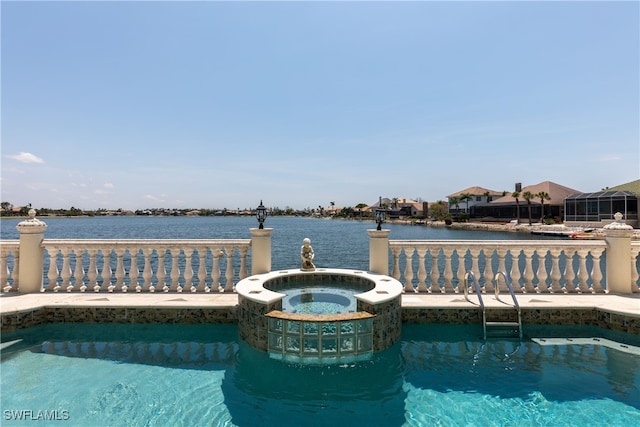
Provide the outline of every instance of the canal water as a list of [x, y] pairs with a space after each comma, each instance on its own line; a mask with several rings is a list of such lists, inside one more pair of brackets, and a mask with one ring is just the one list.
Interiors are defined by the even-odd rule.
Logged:
[[[181, 216], [174, 217], [130, 216], [106, 216], [73, 218], [45, 217], [39, 218], [47, 224], [45, 239], [251, 239], [250, 229], [257, 227], [257, 220], [252, 216], [201, 217]], [[300, 217], [267, 217], [265, 228], [272, 228], [272, 269], [277, 270], [300, 267], [299, 252], [304, 238], [310, 238], [315, 254], [314, 264], [318, 267], [347, 268], [368, 271], [369, 257], [369, 237], [366, 230], [376, 228], [373, 221], [339, 220]], [[550, 238], [522, 233], [455, 229], [387, 223], [382, 228], [390, 230], [390, 239], [436, 240], [538, 240]], [[1, 239], [19, 239], [19, 234], [15, 226], [24, 219], [1, 219], [0, 224]]]

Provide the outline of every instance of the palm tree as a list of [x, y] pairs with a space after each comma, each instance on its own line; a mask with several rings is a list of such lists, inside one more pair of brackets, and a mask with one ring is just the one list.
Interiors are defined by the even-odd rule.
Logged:
[[546, 192], [542, 191], [536, 194], [536, 196], [540, 198], [541, 202], [541, 218], [540, 222], [542, 223], [544, 219], [544, 200], [550, 200], [550, 195]]
[[8, 210], [12, 208], [12, 204], [8, 202], [5, 201], [0, 203], [0, 207], [4, 210]]
[[461, 201], [459, 197], [454, 196], [454, 197], [449, 198], [449, 206], [453, 206], [452, 205], [456, 206], [456, 213], [459, 213], [459, 205], [460, 201]]
[[469, 193], [462, 193], [459, 198], [460, 200], [466, 202], [466, 213], [469, 213], [469, 201], [473, 199], [473, 195]]
[[511, 195], [515, 200], [516, 201], [517, 217], [517, 224], [521, 223], [520, 222], [520, 218], [519, 203], [520, 192], [516, 191], [514, 191]]
[[529, 191], [527, 191], [522, 194], [523, 199], [527, 201], [528, 211], [529, 225], [532, 225], [531, 205], [531, 201], [535, 196], [534, 194]]

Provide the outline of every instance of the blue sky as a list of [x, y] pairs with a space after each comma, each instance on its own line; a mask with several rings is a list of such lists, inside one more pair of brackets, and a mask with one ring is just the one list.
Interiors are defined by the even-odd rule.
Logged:
[[511, 191], [517, 181], [526, 186], [549, 180], [586, 193], [640, 178], [640, 11], [638, 2], [143, 2], [1, 2], [2, 60], [1, 199], [17, 206], [94, 209], [185, 208], [251, 208], [262, 200], [269, 207], [352, 206], [377, 202], [378, 196], [418, 198], [432, 202], [471, 186]]

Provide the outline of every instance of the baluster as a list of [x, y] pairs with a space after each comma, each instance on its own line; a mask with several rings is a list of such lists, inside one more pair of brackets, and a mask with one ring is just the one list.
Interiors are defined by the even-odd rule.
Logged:
[[79, 290], [84, 293], [87, 287], [84, 281], [84, 277], [83, 258], [84, 250], [75, 250], [75, 266], [73, 275], [75, 288]]
[[240, 260], [240, 266], [239, 279], [241, 280], [247, 277], [247, 268], [246, 263], [247, 255], [249, 247], [247, 246], [241, 246], [240, 248], [239, 246]]
[[440, 250], [435, 248], [430, 248], [429, 250], [431, 257], [431, 264], [430, 275], [431, 283], [429, 289], [430, 293], [437, 292], [442, 293], [444, 289], [441, 289], [439, 283], [439, 271], [437, 263], [439, 255]]
[[416, 292], [413, 286], [412, 280], [414, 276], [412, 263], [413, 255], [415, 251], [415, 247], [411, 246], [412, 247], [405, 247], [404, 249], [406, 262], [404, 274], [405, 284], [404, 288], [405, 292]]
[[509, 271], [507, 271], [505, 257], [506, 259], [507, 251], [509, 251], [505, 248], [500, 247], [495, 250], [495, 251], [498, 258], [498, 271], [504, 272], [510, 280], [511, 276]]
[[67, 292], [72, 292], [73, 288], [70, 281], [71, 275], [70, 259], [71, 253], [71, 248], [62, 248], [60, 251], [62, 255], [62, 267], [60, 271], [61, 287], [66, 287]]
[[125, 273], [124, 266], [124, 252], [127, 248], [121, 248], [119, 251], [116, 247], [114, 250], [116, 258], [115, 281], [115, 290], [118, 290], [126, 292], [126, 286], [123, 290]]
[[[97, 257], [96, 260], [96, 267], [98, 271], [98, 275], [96, 279], [96, 284], [98, 284], [98, 281], [102, 281], [99, 283], [100, 289], [100, 291], [104, 291], [109, 285], [105, 285], [106, 280], [103, 279], [102, 274], [102, 269], [105, 267], [101, 267], [99, 264], [100, 264]], [[102, 259], [102, 263], [103, 265], [108, 263], [103, 249], [99, 249], [100, 255], [99, 255]]]
[[94, 292], [100, 292], [100, 286], [98, 283], [98, 272], [96, 258], [97, 260], [98, 249], [94, 248], [91, 248], [87, 250], [89, 258], [89, 266], [87, 272], [87, 278], [89, 286], [93, 285]]
[[2, 250], [0, 254], [0, 284], [2, 287], [4, 292], [9, 292], [12, 288], [8, 280], [10, 275], [8, 265], [8, 251]]
[[445, 262], [444, 277], [444, 292], [450, 292], [450, 293], [454, 292], [453, 284], [452, 279], [453, 279], [452, 258], [454, 248], [450, 247], [442, 249]]
[[482, 251], [485, 257], [485, 266], [483, 274], [484, 279], [485, 289], [488, 293], [494, 291], [493, 282], [493, 277], [495, 276], [495, 272], [492, 271], [492, 264], [493, 250], [487, 249], [483, 249]]
[[167, 277], [165, 263], [167, 248], [160, 247], [162, 248], [157, 248], [158, 262], [157, 268], [156, 272], [157, 284], [154, 288], [154, 290], [162, 290], [164, 293], [168, 289], [166, 277]]
[[425, 257], [428, 249], [425, 247], [421, 247], [417, 249], [419, 261], [418, 274], [418, 281], [417, 292], [428, 292], [428, 287], [427, 289], [426, 282], [427, 274], [425, 266]]
[[144, 265], [142, 275], [142, 286], [136, 287], [136, 292], [149, 291], [153, 285], [152, 281], [153, 273], [152, 266], [151, 268], [152, 257], [154, 250], [153, 248], [143, 248], [142, 251], [144, 258]]
[[234, 250], [232, 246], [231, 251], [227, 251], [227, 259], [226, 270], [225, 279], [226, 277], [225, 291], [229, 292], [233, 292], [235, 289], [233, 281], [234, 276], [233, 265], [233, 256]]
[[131, 266], [129, 272], [129, 276], [130, 282], [127, 290], [130, 289], [137, 291], [138, 285], [138, 280], [140, 272], [138, 263], [139, 249], [130, 250]]
[[102, 289], [106, 289], [108, 292], [112, 292], [115, 288], [111, 282], [112, 277], [111, 258], [111, 254], [112, 248], [106, 249], [102, 248], [103, 258], [103, 266], [101, 274], [103, 279]]
[[204, 291], [206, 287], [205, 283], [206, 273], [205, 263], [206, 257], [206, 253], [207, 249], [202, 247], [198, 247], [197, 250], [198, 270], [197, 274], [198, 282], [196, 286], [195, 283], [192, 287], [192, 292], [195, 292], [199, 290]]
[[[640, 254], [640, 246], [632, 246], [631, 251], [631, 265], [632, 287], [632, 293], [636, 293], [640, 292], [640, 288], [638, 284], [638, 280], [640, 276], [638, 269], [637, 262], [638, 255]], [[14, 274], [14, 281], [15, 279], [15, 272]]]
[[560, 282], [560, 280], [562, 277], [559, 266], [559, 260], [561, 249], [559, 248], [553, 248], [549, 250], [552, 259], [551, 276], [551, 293], [555, 293], [562, 292], [562, 288]]
[[195, 249], [192, 248], [190, 256], [187, 252], [187, 249], [184, 250], [185, 263], [185, 267], [183, 273], [184, 281], [183, 291], [193, 291], [193, 279], [194, 275], [193, 268], [193, 261], [195, 254]]
[[[212, 286], [208, 286], [207, 282], [211, 279], [211, 283], [213, 281], [212, 276], [212, 269], [207, 268], [206, 263], [207, 258], [209, 253], [213, 256], [213, 250], [210, 246], [204, 249], [204, 254], [201, 266], [201, 269], [204, 268], [203, 279], [203, 286], [204, 292], [208, 293], [213, 290], [213, 282]], [[245, 247], [243, 252], [241, 249], [241, 265], [240, 269], [242, 273], [243, 264], [246, 262], [246, 255], [248, 251], [248, 247]], [[246, 276], [246, 265], [244, 265], [245, 273]]]
[[393, 264], [392, 277], [397, 280], [400, 280], [400, 274], [399, 261], [401, 250], [401, 248], [397, 246], [393, 246], [391, 249], [393, 257]]
[[220, 273], [219, 260], [221, 249], [218, 247], [214, 247], [212, 250], [213, 263], [212, 272], [212, 290], [214, 289], [220, 292], [224, 291], [220, 285]]
[[603, 293], [602, 282], [603, 275], [600, 266], [600, 260], [601, 256], [604, 251], [604, 248], [594, 248], [591, 252], [593, 259], [593, 267], [592, 278], [593, 282], [592, 287], [592, 293]]
[[548, 251], [542, 251], [535, 250], [538, 258], [538, 269], [537, 273], [538, 283], [538, 292], [548, 292], [549, 288], [547, 284], [548, 273], [546, 267], [546, 255]]
[[564, 275], [565, 279], [565, 292], [570, 293], [577, 292], [577, 288], [574, 282], [576, 276], [574, 266], [574, 257], [577, 251], [573, 248], [565, 248], [564, 251], [565, 252], [566, 264]]
[[522, 276], [520, 268], [520, 258], [521, 250], [509, 249], [509, 256], [511, 257], [512, 263], [511, 271], [509, 273], [512, 283], [515, 292], [523, 292], [525, 287], [521, 285], [520, 280]]
[[171, 285], [168, 291], [178, 292], [180, 288], [179, 280], [180, 278], [179, 264], [180, 250], [178, 247], [172, 247], [171, 250], [172, 263], [170, 276], [171, 280]]
[[19, 270], [19, 250], [15, 250], [13, 254], [14, 259], [13, 270], [11, 273], [11, 278], [12, 276], [13, 282], [12, 289], [16, 288], [15, 289], [15, 290], [19, 289], [19, 275], [20, 277]]
[[[469, 248], [469, 252], [471, 256], [472, 265], [471, 269], [475, 276], [479, 281], [481, 277], [482, 277], [479, 270], [479, 257], [481, 250], [482, 249], [473, 248]], [[482, 287], [483, 293], [486, 289], [486, 285], [485, 283]]]
[[466, 285], [464, 280], [464, 276], [466, 272], [465, 269], [465, 254], [466, 252], [464, 248], [457, 247], [455, 249], [458, 259], [457, 282], [458, 282], [457, 289], [458, 293], [465, 291], [460, 287]]
[[579, 258], [579, 262], [578, 283], [580, 292], [590, 292], [587, 281], [589, 276], [586, 264], [586, 261], [588, 253], [588, 249], [580, 249], [577, 251]]
[[537, 292], [533, 282], [534, 278], [533, 263], [532, 263], [535, 250], [531, 248], [524, 248], [523, 251], [525, 256], [525, 260], [524, 281], [525, 279], [524, 287], [527, 292]]
[[59, 291], [60, 287], [57, 282], [58, 278], [58, 269], [57, 264], [58, 252], [57, 248], [52, 248], [47, 252], [49, 252], [50, 260], [48, 274], [49, 283], [48, 284], [48, 289], [52, 289], [55, 293]]

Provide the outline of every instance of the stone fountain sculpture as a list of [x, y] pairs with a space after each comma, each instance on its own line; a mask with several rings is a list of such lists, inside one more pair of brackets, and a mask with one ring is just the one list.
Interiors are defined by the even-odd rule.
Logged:
[[313, 264], [314, 252], [309, 238], [305, 238], [301, 247], [300, 254], [302, 262], [301, 271], [315, 271], [315, 265]]

